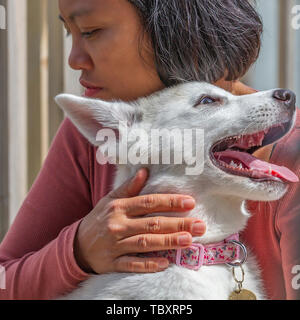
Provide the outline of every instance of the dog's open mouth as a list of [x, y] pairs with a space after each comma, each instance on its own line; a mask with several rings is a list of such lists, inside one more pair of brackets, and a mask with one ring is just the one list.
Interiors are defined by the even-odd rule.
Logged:
[[291, 127], [292, 123], [291, 121], [276, 125], [266, 130], [249, 135], [244, 135], [226, 138], [214, 144], [211, 149], [210, 156], [212, 161], [217, 167], [226, 172], [231, 174], [248, 177], [257, 181], [265, 181], [270, 180], [279, 181], [298, 182], [299, 180], [297, 176], [287, 168], [266, 162], [255, 158], [252, 154], [260, 148], [276, 141], [283, 137], [289, 130]]

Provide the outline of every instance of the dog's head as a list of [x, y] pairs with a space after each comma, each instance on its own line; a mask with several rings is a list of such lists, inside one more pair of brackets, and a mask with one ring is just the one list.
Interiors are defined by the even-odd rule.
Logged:
[[[56, 101], [62, 108], [83, 135], [94, 145], [100, 147], [103, 152], [112, 147], [116, 163], [120, 163], [121, 152], [125, 152], [128, 166], [153, 167], [160, 163], [161, 170], [169, 170], [189, 182], [192, 189], [205, 193], [217, 193], [255, 200], [267, 201], [279, 199], [285, 192], [287, 188], [286, 182], [297, 182], [297, 177], [286, 168], [273, 165], [256, 159], [252, 154], [261, 147], [272, 143], [280, 139], [289, 132], [295, 121], [295, 95], [291, 91], [278, 89], [242, 96], [235, 96], [217, 87], [206, 83], [191, 82], [169, 88], [129, 103], [118, 101], [108, 102], [63, 94], [56, 97]], [[113, 134], [115, 139], [111, 140]]]

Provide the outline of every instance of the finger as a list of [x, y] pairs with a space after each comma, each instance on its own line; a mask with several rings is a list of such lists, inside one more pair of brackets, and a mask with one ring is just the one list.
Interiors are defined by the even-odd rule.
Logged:
[[145, 234], [137, 235], [124, 239], [117, 241], [117, 250], [120, 255], [131, 253], [139, 253], [157, 251], [165, 250], [182, 248], [190, 246], [192, 242], [192, 237], [190, 233], [184, 232], [176, 233], [163, 235], [159, 234]]
[[119, 209], [124, 210], [128, 217], [134, 217], [151, 213], [158, 212], [168, 212], [185, 211], [193, 209], [195, 205], [195, 201], [192, 197], [175, 194], [150, 194], [148, 195], [144, 195], [131, 198], [123, 199], [119, 199], [113, 204]]
[[169, 263], [168, 259], [162, 258], [142, 258], [127, 256], [121, 256], [115, 260], [115, 272], [122, 272], [145, 273], [149, 273], [158, 272], [164, 270], [168, 267]]
[[183, 232], [188, 232], [195, 236], [201, 236], [205, 233], [206, 227], [205, 223], [198, 219], [193, 218], [157, 217], [148, 217], [150, 218], [129, 219], [123, 235], [121, 235], [121, 239], [130, 237], [135, 235], [152, 233], [155, 234], [165, 234]]
[[132, 197], [138, 195], [139, 193], [142, 189], [148, 177], [148, 170], [145, 168], [141, 168], [143, 169], [138, 170], [135, 176], [129, 179], [125, 182], [118, 188], [117, 189], [110, 192], [108, 196], [113, 199], [124, 198]]

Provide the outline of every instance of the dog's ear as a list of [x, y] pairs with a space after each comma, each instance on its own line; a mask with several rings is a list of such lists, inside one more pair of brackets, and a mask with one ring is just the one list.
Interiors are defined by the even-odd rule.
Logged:
[[132, 126], [138, 117], [139, 112], [138, 112], [136, 107], [124, 102], [107, 102], [102, 100], [86, 98], [68, 94], [61, 94], [55, 97], [56, 102], [63, 110], [78, 129], [93, 145], [98, 146], [101, 144], [96, 139], [98, 131], [104, 127], [117, 131], [120, 123], [127, 125], [128, 127]]

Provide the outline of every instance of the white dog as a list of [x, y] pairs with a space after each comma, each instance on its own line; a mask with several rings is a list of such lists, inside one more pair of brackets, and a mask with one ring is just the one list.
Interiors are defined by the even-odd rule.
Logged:
[[[190, 82], [162, 90], [148, 97], [144, 97], [129, 103], [118, 101], [108, 102], [63, 94], [56, 97], [56, 102], [60, 105], [82, 134], [93, 144], [99, 147], [103, 153], [109, 153], [109, 147], [115, 148], [112, 138], [103, 143], [103, 136], [97, 132], [104, 127], [119, 131], [117, 143], [116, 158], [118, 169], [114, 187], [117, 187], [136, 173], [139, 168], [146, 166], [149, 170], [149, 178], [141, 194], [165, 193], [186, 194], [195, 197], [196, 207], [184, 215], [198, 218], [206, 222], [207, 230], [204, 236], [192, 238], [194, 246], [182, 252], [174, 250], [157, 253], [173, 259], [173, 263], [163, 272], [142, 274], [126, 273], [114, 273], [92, 276], [77, 289], [61, 299], [142, 299], [146, 300], [161, 299], [227, 299], [237, 288], [229, 263], [243, 262], [246, 253], [241, 242], [231, 242], [245, 226], [249, 216], [244, 200], [271, 201], [281, 198], [287, 190], [287, 182], [298, 182], [297, 177], [286, 168], [258, 160], [251, 154], [258, 148], [278, 140], [290, 131], [295, 121], [295, 95], [287, 90], [273, 90], [242, 96], [235, 96], [210, 84], [197, 82]], [[253, 257], [249, 257], [242, 266], [246, 275], [241, 289], [247, 289], [254, 293], [258, 299], [265, 299], [258, 268]], [[171, 157], [178, 155], [186, 145], [191, 149], [184, 148], [184, 156], [169, 164], [165, 163], [159, 158], [159, 164], [151, 163], [150, 155], [160, 157], [169, 146]], [[165, 129], [160, 142], [153, 147], [153, 132], [158, 129]], [[183, 134], [169, 140], [174, 143], [165, 144], [169, 132], [175, 129]], [[119, 164], [121, 150], [128, 151], [128, 164]], [[183, 216], [183, 213], [162, 213], [153, 215]], [[137, 163], [137, 159], [149, 160], [149, 164]], [[140, 141], [136, 140], [136, 131], [141, 133]], [[235, 277], [241, 278], [240, 271]], [[124, 130], [119, 130], [122, 122]], [[104, 158], [100, 154], [99, 161]]]

